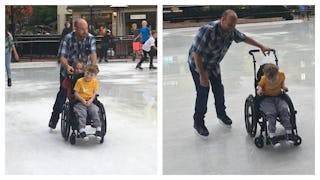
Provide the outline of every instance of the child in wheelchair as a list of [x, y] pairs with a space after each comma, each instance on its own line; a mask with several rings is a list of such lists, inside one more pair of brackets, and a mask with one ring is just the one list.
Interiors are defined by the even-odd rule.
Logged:
[[279, 116], [280, 123], [282, 124], [285, 129], [287, 140], [290, 143], [294, 143], [294, 137], [292, 133], [292, 126], [291, 126], [289, 110], [287, 103], [282, 99], [279, 96], [282, 90], [287, 92], [288, 88], [285, 85], [285, 76], [284, 72], [280, 71], [278, 67], [275, 64], [269, 63], [264, 65], [263, 72], [264, 74], [258, 84], [257, 93], [259, 96], [264, 95], [264, 96], [260, 103], [260, 109], [265, 115], [265, 117], [268, 123], [268, 129], [270, 141], [274, 148], [280, 146], [279, 140], [276, 136], [276, 125], [277, 117]]
[[74, 89], [73, 88], [76, 101], [73, 108], [75, 115], [75, 116], [78, 120], [79, 124], [79, 128], [80, 136], [83, 140], [88, 141], [89, 139], [87, 135], [86, 134], [85, 129], [88, 115], [90, 116], [93, 122], [93, 125], [96, 129], [95, 136], [96, 134], [97, 141], [100, 141], [102, 137], [101, 128], [101, 121], [99, 117], [99, 107], [93, 103], [96, 97], [96, 93], [98, 89], [99, 86], [96, 77], [99, 71], [98, 66], [96, 65], [90, 64], [85, 67], [84, 77], [78, 79], [75, 84]]

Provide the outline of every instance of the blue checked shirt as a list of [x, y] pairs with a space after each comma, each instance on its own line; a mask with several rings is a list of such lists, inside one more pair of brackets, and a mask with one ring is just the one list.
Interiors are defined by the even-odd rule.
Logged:
[[207, 71], [209, 76], [216, 76], [220, 75], [220, 66], [219, 64], [222, 60], [229, 48], [233, 41], [237, 42], [241, 42], [246, 39], [246, 35], [240, 32], [236, 28], [232, 33], [224, 34], [223, 33], [220, 22], [219, 20], [213, 21], [205, 25], [200, 28], [190, 49], [189, 52], [188, 62], [192, 68], [197, 69], [192, 54], [194, 52], [198, 54], [198, 55], [202, 57], [203, 67]]
[[[60, 60], [60, 57], [65, 57], [68, 61], [68, 63], [71, 67], [75, 60], [80, 61], [86, 64], [89, 62], [89, 55], [96, 52], [96, 41], [93, 35], [89, 33], [88, 33], [87, 37], [80, 41], [76, 41], [76, 36], [74, 32], [71, 32], [64, 37], [60, 44], [60, 47], [57, 55]], [[63, 65], [61, 64], [60, 73], [65, 76], [66, 72], [66, 71]]]

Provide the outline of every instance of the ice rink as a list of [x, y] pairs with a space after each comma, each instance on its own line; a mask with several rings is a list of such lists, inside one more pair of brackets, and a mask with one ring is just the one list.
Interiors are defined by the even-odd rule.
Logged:
[[[230, 174], [315, 174], [315, 25], [314, 21], [295, 20], [279, 22], [246, 24], [236, 25], [239, 30], [263, 44], [275, 49], [279, 60], [279, 66], [286, 74], [286, 84], [289, 89], [289, 94], [297, 111], [297, 124], [298, 132], [302, 139], [302, 144], [298, 146], [289, 146], [285, 143], [278, 149], [274, 149], [269, 145], [259, 150], [255, 145], [253, 139], [246, 134], [244, 119], [244, 103], [249, 94], [254, 94], [253, 66], [252, 57], [247, 53], [251, 49], [255, 49], [255, 47], [242, 43], [233, 43], [221, 64], [222, 80], [225, 89], [226, 111], [233, 121], [232, 128], [227, 128], [218, 123], [214, 106], [214, 100], [211, 89], [209, 93], [208, 110], [205, 120], [210, 134], [206, 141], [195, 134], [193, 127], [193, 117], [195, 98], [195, 88], [187, 62], [188, 52], [198, 28], [165, 29], [163, 43], [164, 51], [163, 94], [163, 170], [164, 174], [213, 174], [217, 175]], [[273, 56], [267, 57], [257, 54], [257, 63], [273, 62]], [[278, 124], [278, 128], [281, 133], [282, 126]]]
[[[99, 99], [104, 105], [107, 112], [107, 121], [108, 127], [106, 136], [103, 144], [97, 143], [93, 137], [88, 143], [78, 139], [75, 145], [63, 140], [60, 130], [60, 120], [55, 131], [49, 133], [48, 124], [59, 85], [58, 81], [59, 67], [56, 62], [39, 62], [37, 63], [16, 63], [12, 65], [13, 86], [10, 88], [6, 87], [5, 92], [5, 173], [9, 175], [17, 174], [58, 175], [68, 174], [79, 175], [97, 175], [111, 174], [115, 175], [156, 174], [157, 169], [157, 70], [151, 71], [147, 68], [142, 71], [135, 70], [136, 63], [126, 62], [103, 63], [99, 64], [100, 72], [97, 77], [100, 84]], [[148, 67], [146, 62], [142, 67]], [[88, 131], [93, 130], [88, 127]]]

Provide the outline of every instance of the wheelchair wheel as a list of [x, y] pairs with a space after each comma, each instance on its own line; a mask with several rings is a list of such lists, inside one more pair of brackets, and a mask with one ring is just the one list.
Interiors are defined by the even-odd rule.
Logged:
[[61, 133], [64, 139], [67, 141], [69, 137], [70, 131], [70, 107], [68, 102], [64, 104], [62, 109], [61, 122]]
[[244, 111], [245, 115], [245, 124], [247, 132], [251, 137], [255, 137], [256, 133], [257, 126], [257, 122], [255, 108], [254, 98], [253, 95], [249, 95], [246, 100], [245, 103], [245, 107]]
[[106, 114], [105, 109], [102, 103], [100, 102], [98, 103], [99, 109], [99, 115], [101, 122], [102, 135], [102, 139], [101, 139], [100, 143], [103, 143], [105, 134], [106, 134], [107, 130], [107, 125]]
[[296, 146], [300, 145], [302, 142], [302, 140], [300, 136], [296, 135], [296, 138], [294, 144]]
[[257, 137], [255, 139], [255, 143], [256, 147], [261, 148], [264, 146], [264, 137], [262, 136]]

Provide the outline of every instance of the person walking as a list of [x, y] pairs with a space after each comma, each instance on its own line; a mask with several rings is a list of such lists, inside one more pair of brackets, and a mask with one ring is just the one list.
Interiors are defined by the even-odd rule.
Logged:
[[86, 64], [90, 63], [92, 64], [96, 64], [97, 57], [96, 50], [96, 41], [93, 35], [88, 32], [88, 24], [85, 19], [80, 18], [75, 21], [74, 27], [74, 31], [66, 35], [60, 44], [60, 47], [58, 53], [58, 57], [61, 63], [60, 74], [60, 86], [59, 91], [57, 94], [52, 113], [49, 122], [48, 126], [49, 126], [51, 130], [56, 128], [62, 108], [62, 107], [66, 100], [67, 94], [66, 90], [63, 88], [62, 83], [65, 78], [66, 77], [74, 72], [72, 65], [75, 60], [77, 60]]
[[209, 135], [209, 132], [205, 125], [204, 117], [207, 111], [207, 105], [209, 90], [209, 82], [211, 86], [215, 101], [215, 106], [218, 119], [225, 125], [231, 126], [232, 121], [226, 113], [225, 108], [224, 87], [221, 80], [220, 63], [231, 45], [232, 41], [239, 42], [246, 42], [246, 43], [260, 48], [263, 53], [267, 52], [270, 53], [271, 49], [261, 44], [237, 30], [235, 27], [238, 19], [236, 12], [230, 9], [224, 11], [220, 20], [211, 22], [201, 27], [200, 28], [190, 49], [189, 52], [188, 62], [195, 86], [197, 92], [195, 104], [195, 111], [193, 117], [194, 123], [194, 127], [198, 134], [205, 137]]
[[10, 32], [8, 32], [7, 28], [5, 31], [5, 65], [7, 76], [7, 86], [10, 87], [12, 86], [11, 68], [10, 64], [11, 64], [12, 55], [12, 51], [15, 59], [15, 60], [19, 60], [19, 56], [16, 50], [14, 43], [13, 38]]

